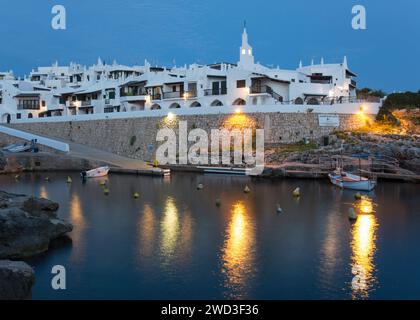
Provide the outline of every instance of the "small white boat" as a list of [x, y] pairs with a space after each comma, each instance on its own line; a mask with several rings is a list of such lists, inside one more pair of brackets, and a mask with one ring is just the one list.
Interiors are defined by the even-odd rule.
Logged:
[[343, 189], [347, 189], [365, 191], [372, 191], [376, 186], [377, 182], [373, 179], [368, 178], [356, 175], [340, 170], [342, 169], [338, 169], [328, 175], [331, 183]]
[[14, 144], [10, 144], [2, 148], [2, 151], [8, 151], [13, 148], [20, 146], [20, 144], [16, 143], [12, 143]]
[[110, 169], [110, 167], [108, 166], [103, 166], [105, 167], [101, 167], [87, 171], [82, 172], [81, 174], [82, 178], [94, 178], [107, 176]]
[[31, 149], [31, 145], [19, 145], [12, 147], [7, 150], [8, 152], [17, 153], [29, 151]]

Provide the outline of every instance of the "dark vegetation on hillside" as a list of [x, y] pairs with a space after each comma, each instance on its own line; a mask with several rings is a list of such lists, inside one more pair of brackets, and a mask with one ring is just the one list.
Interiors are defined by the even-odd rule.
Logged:
[[[416, 92], [393, 93], [388, 95], [381, 90], [373, 90], [369, 88], [364, 88], [357, 91], [357, 96], [361, 99], [365, 99], [369, 100], [369, 98], [374, 97], [384, 98], [386, 95], [386, 98], [377, 116], [378, 121], [392, 124], [399, 125], [399, 120], [394, 116], [392, 112], [398, 110], [406, 109], [408, 110], [413, 109], [420, 108], [420, 90]], [[415, 120], [420, 121], [420, 118]]]

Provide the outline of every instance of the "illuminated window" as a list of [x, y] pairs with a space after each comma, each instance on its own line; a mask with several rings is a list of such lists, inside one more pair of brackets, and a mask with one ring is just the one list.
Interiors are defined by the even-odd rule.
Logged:
[[249, 49], [248, 52], [249, 55], [253, 54], [252, 53], [251, 49]]
[[242, 49], [242, 54], [245, 55], [246, 54], [246, 50], [244, 49]]

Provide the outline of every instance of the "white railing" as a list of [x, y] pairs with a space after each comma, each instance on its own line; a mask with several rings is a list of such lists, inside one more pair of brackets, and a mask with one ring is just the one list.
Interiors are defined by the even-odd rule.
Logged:
[[34, 134], [23, 131], [18, 130], [4, 126], [0, 125], [0, 133], [6, 134], [12, 136], [25, 140], [30, 141], [36, 139], [38, 144], [40, 144], [59, 151], [65, 152], [69, 152], [70, 148], [68, 144], [59, 141], [44, 137]]
[[309, 113], [332, 114], [359, 114], [362, 109], [365, 114], [377, 115], [381, 103], [340, 103], [342, 104], [324, 105], [287, 105], [283, 104], [265, 105], [220, 106], [216, 107], [205, 106], [193, 108], [189, 107], [183, 107], [176, 109], [169, 109], [169, 107], [155, 110], [148, 109], [136, 111], [86, 114], [48, 117], [27, 119], [12, 119], [11, 123], [25, 123], [48, 122], [86, 121], [94, 120], [117, 119], [152, 117], [161, 117], [166, 116], [170, 113], [177, 115], [209, 115], [243, 113], [245, 114], [252, 113]]

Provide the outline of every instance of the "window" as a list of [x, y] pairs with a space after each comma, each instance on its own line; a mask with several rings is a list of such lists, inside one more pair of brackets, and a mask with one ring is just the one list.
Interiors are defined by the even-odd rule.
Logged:
[[244, 49], [242, 49], [242, 54], [245, 55], [246, 54], [246, 50]]
[[21, 119], [21, 114], [19, 113], [17, 113], [16, 116], [17, 119]]
[[237, 88], [245, 88], [246, 86], [246, 80], [237, 80]]
[[172, 92], [176, 92], [177, 90], [175, 89], [177, 89], [176, 85], [173, 85], [172, 88]]
[[45, 107], [46, 105], [46, 104], [45, 100], [42, 100], [42, 107]]

